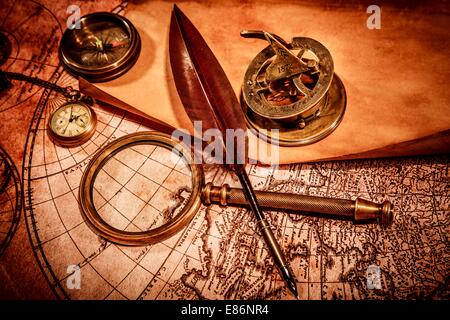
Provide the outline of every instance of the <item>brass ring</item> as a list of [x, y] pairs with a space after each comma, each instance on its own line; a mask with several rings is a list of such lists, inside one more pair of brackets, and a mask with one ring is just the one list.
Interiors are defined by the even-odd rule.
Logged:
[[229, 186], [228, 184], [223, 184], [222, 188], [220, 190], [219, 194], [220, 204], [223, 206], [227, 206], [227, 198]]
[[[82, 215], [88, 226], [98, 235], [114, 243], [131, 246], [135, 246], [146, 245], [156, 243], [166, 239], [175, 234], [188, 224], [192, 219], [200, 207], [201, 201], [200, 196], [203, 183], [203, 171], [201, 165], [194, 164], [192, 154], [190, 149], [174, 140], [168, 135], [163, 133], [146, 131], [132, 134], [119, 138], [106, 146], [97, 152], [89, 163], [83, 174], [79, 190], [79, 204]], [[172, 150], [177, 150], [186, 160], [191, 171], [192, 187], [192, 192], [185, 206], [176, 217], [165, 224], [156, 228], [147, 231], [137, 232], [124, 231], [116, 228], [104, 221], [95, 208], [93, 201], [93, 190], [94, 182], [100, 170], [107, 161], [121, 150], [134, 145], [141, 145], [143, 144], [150, 144]]]

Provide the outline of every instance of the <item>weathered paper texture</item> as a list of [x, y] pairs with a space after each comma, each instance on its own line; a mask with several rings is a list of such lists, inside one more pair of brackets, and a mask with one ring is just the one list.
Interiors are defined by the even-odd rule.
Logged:
[[[334, 59], [335, 71], [343, 81], [347, 94], [347, 108], [342, 123], [332, 134], [323, 140], [309, 146], [280, 148], [280, 163], [287, 163], [342, 158], [377, 157], [449, 152], [450, 148], [450, 139], [447, 131], [450, 127], [450, 91], [447, 84], [450, 74], [447, 60], [449, 55], [448, 16], [438, 10], [412, 9], [400, 9], [384, 6], [381, 15], [381, 29], [368, 30], [366, 23], [368, 16], [365, 6], [330, 7], [320, 4], [273, 2], [244, 3], [234, 2], [220, 4], [184, 2], [179, 6], [197, 27], [217, 57], [229, 78], [237, 95], [240, 90], [246, 68], [255, 55], [267, 45], [265, 41], [241, 38], [238, 33], [244, 29], [258, 29], [270, 31], [281, 36], [288, 41], [294, 36], [311, 37], [323, 43], [330, 51]], [[95, 85], [100, 89], [142, 112], [176, 127], [193, 129], [181, 104], [174, 85], [168, 57], [168, 31], [172, 3], [154, 1], [131, 4], [126, 14], [139, 31], [142, 39], [142, 51], [137, 63], [128, 73], [113, 81]], [[268, 158], [263, 154], [258, 155], [257, 148], [251, 148], [250, 157], [266, 162]], [[417, 145], [415, 139], [421, 139]]]

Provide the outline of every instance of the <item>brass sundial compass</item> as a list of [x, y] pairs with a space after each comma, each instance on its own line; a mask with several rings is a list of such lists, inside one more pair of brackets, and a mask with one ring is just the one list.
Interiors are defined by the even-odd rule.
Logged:
[[[266, 39], [270, 44], [258, 54], [251, 62], [245, 74], [242, 90], [241, 103], [249, 127], [259, 135], [263, 135], [272, 143], [278, 143], [284, 146], [294, 146], [310, 144], [322, 139], [331, 133], [339, 124], [345, 111], [346, 101], [345, 90], [341, 81], [334, 73], [334, 67], [331, 55], [327, 48], [314, 39], [302, 37], [294, 37], [291, 43], [287, 43], [280, 37], [270, 33], [261, 31], [243, 31], [240, 35], [246, 38]], [[278, 129], [278, 134], [274, 134], [270, 129]]]

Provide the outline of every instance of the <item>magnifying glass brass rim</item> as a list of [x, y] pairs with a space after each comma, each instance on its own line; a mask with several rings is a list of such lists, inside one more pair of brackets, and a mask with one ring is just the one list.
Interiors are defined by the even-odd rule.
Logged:
[[[196, 165], [193, 160], [191, 150], [185, 146], [172, 139], [169, 135], [162, 133], [149, 131], [132, 134], [119, 138], [106, 146], [96, 153], [86, 168], [83, 174], [79, 190], [79, 203], [81, 212], [84, 219], [88, 226], [98, 235], [114, 243], [129, 246], [137, 246], [153, 244], [164, 240], [174, 235], [189, 223], [197, 212], [201, 204], [201, 191], [203, 183], [203, 171], [201, 165]], [[179, 152], [181, 157], [185, 159], [191, 171], [192, 189], [189, 199], [184, 207], [175, 217], [167, 223], [156, 228], [145, 231], [137, 232], [124, 231], [116, 228], [107, 223], [99, 214], [95, 208], [93, 200], [93, 192], [94, 182], [103, 165], [105, 165], [108, 160], [119, 152], [129, 147], [150, 144]]]

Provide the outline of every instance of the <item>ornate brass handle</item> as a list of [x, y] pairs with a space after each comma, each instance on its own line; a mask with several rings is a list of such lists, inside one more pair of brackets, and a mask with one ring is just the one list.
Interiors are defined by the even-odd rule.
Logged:
[[[348, 220], [359, 223], [366, 223], [375, 222], [386, 226], [392, 223], [393, 219], [392, 205], [389, 201], [385, 201], [381, 204], [376, 203], [360, 198], [353, 200], [336, 199], [287, 193], [260, 191], [255, 191], [259, 203], [262, 208], [270, 210], [286, 210], [292, 213], [309, 215], [308, 214], [314, 213], [324, 217]], [[238, 206], [247, 206], [248, 204], [242, 189], [232, 188], [226, 184], [220, 187], [214, 186], [208, 182], [202, 191], [202, 199], [204, 204], [219, 204], [223, 206], [229, 205]]]

